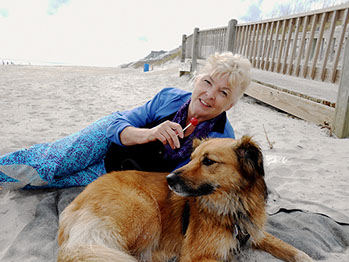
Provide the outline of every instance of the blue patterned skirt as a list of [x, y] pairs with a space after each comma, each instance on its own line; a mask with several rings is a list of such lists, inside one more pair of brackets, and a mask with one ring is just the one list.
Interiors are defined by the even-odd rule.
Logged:
[[27, 149], [23, 149], [0, 157], [0, 187], [7, 189], [13, 189], [22, 188], [26, 189], [33, 188], [43, 188], [47, 187], [62, 188], [76, 186], [85, 186], [106, 172], [104, 165], [104, 157], [109, 148], [111, 143], [106, 137], [106, 131], [108, 127], [115, 118], [115, 113], [99, 120], [82, 130], [76, 133], [58, 140], [52, 143], [37, 144]]

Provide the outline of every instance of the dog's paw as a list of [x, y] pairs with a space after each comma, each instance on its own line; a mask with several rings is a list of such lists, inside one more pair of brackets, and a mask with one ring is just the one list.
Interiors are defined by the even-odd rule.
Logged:
[[295, 256], [296, 262], [313, 262], [313, 259], [310, 257], [305, 253], [301, 251], [299, 251], [299, 253]]

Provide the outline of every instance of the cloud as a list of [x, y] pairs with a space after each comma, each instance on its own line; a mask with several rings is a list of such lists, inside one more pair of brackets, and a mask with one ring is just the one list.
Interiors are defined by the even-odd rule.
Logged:
[[0, 17], [2, 17], [7, 18], [8, 16], [8, 10], [6, 9], [0, 9]]
[[54, 15], [63, 4], [65, 4], [69, 3], [70, 0], [48, 0], [48, 8], [47, 13], [50, 15]]
[[262, 10], [260, 9], [260, 5], [259, 3], [257, 4], [253, 4], [249, 6], [246, 14], [247, 15], [241, 16], [238, 18], [245, 22], [257, 21], [262, 19]]

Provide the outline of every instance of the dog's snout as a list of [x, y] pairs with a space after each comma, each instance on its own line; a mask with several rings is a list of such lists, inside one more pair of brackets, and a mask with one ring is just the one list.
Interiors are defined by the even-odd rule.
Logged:
[[166, 176], [166, 179], [169, 185], [169, 186], [173, 186], [178, 183], [179, 179], [178, 173], [177, 172], [174, 172], [170, 173], [170, 174]]

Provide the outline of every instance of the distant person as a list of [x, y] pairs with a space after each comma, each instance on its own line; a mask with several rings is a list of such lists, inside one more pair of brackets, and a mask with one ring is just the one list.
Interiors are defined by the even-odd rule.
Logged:
[[[205, 64], [192, 81], [193, 93], [174, 88], [166, 88], [160, 91], [154, 98], [143, 105], [128, 111], [117, 112], [101, 119], [79, 132], [51, 143], [35, 145], [26, 150], [20, 150], [0, 157], [0, 184], [3, 188], [64, 187], [86, 185], [108, 171], [117, 170], [136, 169], [146, 171], [160, 171], [169, 172], [186, 164], [189, 160], [192, 149], [192, 139], [197, 138], [212, 137], [235, 138], [234, 131], [226, 116], [225, 112], [234, 106], [241, 97], [251, 81], [250, 72], [251, 65], [247, 59], [231, 53], [213, 54], [207, 59]], [[189, 124], [192, 118], [199, 120], [196, 126], [192, 125], [183, 133], [183, 128]]]

